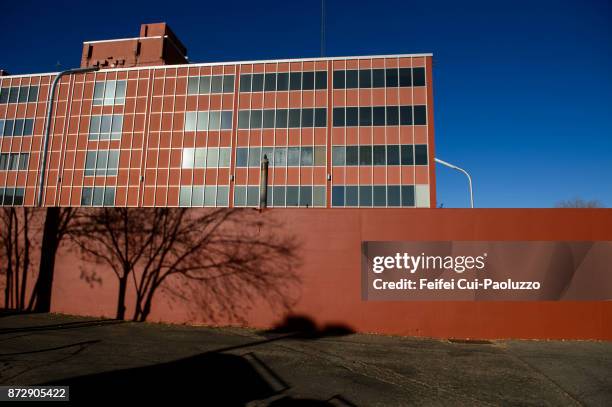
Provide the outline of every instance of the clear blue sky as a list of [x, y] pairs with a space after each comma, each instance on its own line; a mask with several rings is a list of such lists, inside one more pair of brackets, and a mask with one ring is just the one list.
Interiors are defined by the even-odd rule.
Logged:
[[[434, 53], [434, 100], [437, 156], [463, 166], [473, 173], [476, 205], [482, 207], [549, 207], [561, 200], [577, 197], [598, 200], [608, 207], [612, 206], [612, 8], [611, 1], [388, 1], [342, 1], [327, 0], [327, 56], [338, 56], [430, 52]], [[199, 62], [318, 56], [320, 52], [320, 1], [215, 1], [205, 2], [157, 1], [48, 2], [23, 0], [4, 4], [0, 13], [0, 66], [15, 74], [55, 71], [57, 61], [64, 68], [79, 66], [82, 41], [137, 36], [140, 23], [167, 21], [187, 47], [190, 61]], [[438, 167], [438, 201], [446, 207], [467, 206], [466, 181], [457, 173]]]

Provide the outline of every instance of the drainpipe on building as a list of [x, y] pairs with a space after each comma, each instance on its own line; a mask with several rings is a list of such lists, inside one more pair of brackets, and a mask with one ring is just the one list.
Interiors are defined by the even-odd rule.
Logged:
[[260, 194], [259, 209], [263, 209], [267, 207], [268, 179], [268, 175], [269, 161], [265, 153], [261, 162], [260, 171]]
[[42, 155], [42, 160], [40, 168], [39, 187], [37, 203], [38, 208], [42, 206], [44, 185], [48, 148], [53, 110], [53, 105], [55, 97], [55, 91], [60, 79], [64, 76], [95, 71], [99, 71], [99, 67], [88, 67], [84, 68], [76, 68], [63, 71], [58, 74], [54, 80], [49, 94], [48, 101], [46, 122], [45, 127], [43, 148]]
[[471, 208], [474, 208], [474, 203], [472, 185], [472, 180], [470, 174], [465, 170], [457, 166], [437, 158], [434, 158], [435, 162], [459, 171], [466, 175], [468, 179], [469, 187], [470, 202]]

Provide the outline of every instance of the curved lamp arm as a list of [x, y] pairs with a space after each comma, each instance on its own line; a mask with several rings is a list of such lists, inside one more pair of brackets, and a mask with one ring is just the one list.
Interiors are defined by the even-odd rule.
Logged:
[[473, 197], [472, 180], [470, 174], [465, 170], [457, 166], [437, 158], [434, 158], [435, 162], [448, 167], [459, 171], [466, 175], [468, 179], [469, 186], [470, 202], [471, 208], [474, 208], [474, 201]]

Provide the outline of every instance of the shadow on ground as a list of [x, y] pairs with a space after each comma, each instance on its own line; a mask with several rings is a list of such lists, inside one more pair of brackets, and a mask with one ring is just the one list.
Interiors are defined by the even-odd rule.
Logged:
[[289, 316], [274, 329], [267, 331], [268, 339], [219, 349], [178, 360], [149, 366], [119, 370], [77, 377], [46, 383], [48, 385], [70, 385], [70, 401], [139, 401], [177, 401], [181, 400], [193, 402], [201, 401], [208, 405], [241, 406], [251, 401], [266, 400], [266, 405], [278, 407], [291, 406], [355, 406], [340, 394], [325, 400], [320, 400], [292, 397], [285, 392], [292, 387], [252, 352], [241, 355], [223, 353], [286, 339], [297, 339], [314, 340], [329, 336], [347, 335], [353, 332], [349, 327], [332, 325], [318, 329], [312, 320], [303, 316]]

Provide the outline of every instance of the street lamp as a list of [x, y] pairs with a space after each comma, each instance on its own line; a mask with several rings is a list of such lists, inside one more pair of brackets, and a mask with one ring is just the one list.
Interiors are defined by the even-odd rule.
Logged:
[[50, 91], [47, 109], [47, 115], [45, 127], [43, 152], [39, 182], [39, 187], [37, 203], [38, 207], [42, 206], [44, 182], [46, 166], [48, 145], [50, 133], [53, 106], [55, 95], [55, 90], [61, 78], [68, 75], [98, 71], [100, 67], [87, 67], [83, 68], [76, 68], [63, 71], [57, 74], [54, 80]]
[[471, 177], [467, 171], [459, 167], [442, 160], [437, 158], [434, 158], [435, 162], [459, 171], [466, 175], [468, 179], [469, 186], [470, 202], [471, 208], [474, 208], [474, 203], [472, 185], [472, 181]]

